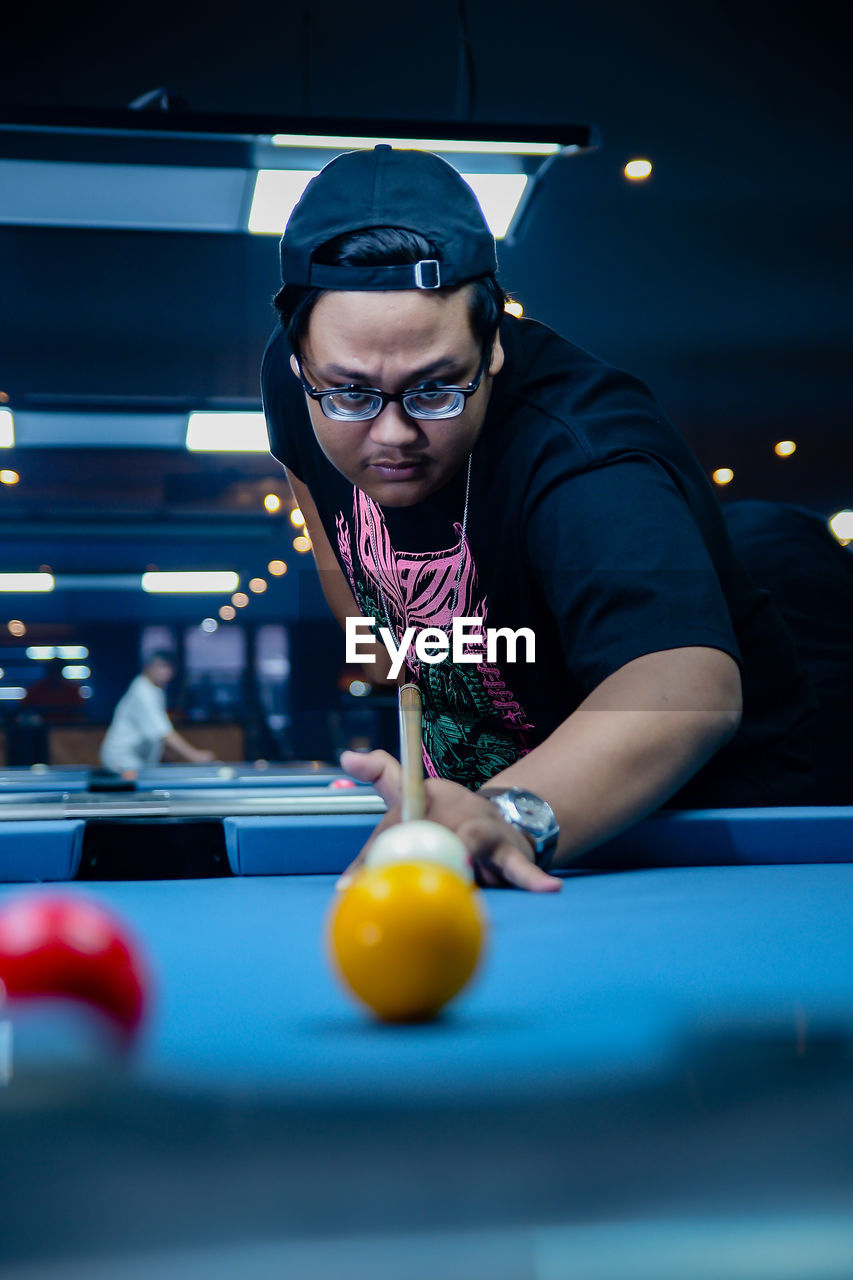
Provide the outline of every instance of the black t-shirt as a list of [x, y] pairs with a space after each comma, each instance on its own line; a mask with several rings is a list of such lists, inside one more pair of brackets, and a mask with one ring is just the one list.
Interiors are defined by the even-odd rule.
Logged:
[[755, 588], [732, 553], [715, 495], [694, 454], [639, 380], [608, 365], [536, 322], [505, 316], [500, 327], [506, 360], [493, 385], [487, 414], [472, 455], [467, 539], [461, 540], [467, 466], [427, 500], [410, 508], [381, 508], [338, 473], [315, 441], [301, 387], [289, 368], [290, 349], [281, 330], [271, 337], [263, 360], [262, 387], [272, 453], [308, 486], [333, 549], [363, 613], [402, 636], [404, 626], [447, 628], [458, 578], [456, 617], [479, 617], [484, 629], [529, 628], [535, 636], [535, 661], [520, 643], [513, 663], [500, 639], [492, 661], [483, 653], [476, 664], [408, 662], [423, 694], [425, 758], [428, 772], [476, 787], [543, 741], [606, 676], [643, 654], [688, 646], [722, 649], [740, 664], [744, 688], [744, 714], [739, 732], [670, 804], [705, 805], [794, 802], [809, 773], [804, 731], [813, 706], [808, 681], [798, 664], [792, 639], [766, 593]]

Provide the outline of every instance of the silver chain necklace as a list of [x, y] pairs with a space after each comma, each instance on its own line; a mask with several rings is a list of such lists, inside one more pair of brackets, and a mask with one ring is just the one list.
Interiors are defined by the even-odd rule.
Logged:
[[[456, 610], [467, 542], [467, 526], [469, 507], [471, 473], [473, 454], [469, 454], [467, 473], [459, 558], [451, 606], [451, 626]], [[376, 534], [373, 511], [374, 505], [371, 499], [368, 509], [370, 545], [385, 622], [389, 632], [395, 635], [391, 622], [386, 597], [382, 586]]]

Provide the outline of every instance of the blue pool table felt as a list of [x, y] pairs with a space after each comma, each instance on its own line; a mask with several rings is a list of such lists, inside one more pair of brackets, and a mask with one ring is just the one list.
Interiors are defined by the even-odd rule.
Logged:
[[[482, 894], [491, 927], [481, 969], [464, 993], [432, 1024], [391, 1028], [377, 1024], [337, 984], [324, 951], [325, 920], [335, 891], [331, 876], [288, 876], [64, 886], [63, 891], [101, 900], [120, 913], [143, 946], [152, 974], [151, 1008], [136, 1050], [134, 1073], [139, 1080], [189, 1090], [260, 1091], [306, 1102], [385, 1103], [472, 1101], [484, 1095], [513, 1099], [632, 1084], [673, 1072], [683, 1054], [741, 1032], [790, 1041], [826, 1030], [850, 1032], [853, 1017], [853, 866], [841, 864], [663, 869], [568, 877], [559, 894], [543, 896], [496, 890]], [[0, 902], [22, 893], [54, 890], [5, 885]]]

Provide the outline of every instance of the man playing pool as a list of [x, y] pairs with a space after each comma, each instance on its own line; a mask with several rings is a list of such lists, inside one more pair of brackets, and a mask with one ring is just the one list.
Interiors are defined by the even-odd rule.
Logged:
[[[281, 243], [282, 287], [275, 300], [281, 323], [265, 350], [261, 383], [273, 454], [283, 463], [309, 531], [326, 599], [340, 623], [369, 617], [396, 647], [410, 634], [400, 679], [415, 679], [422, 691], [428, 816], [456, 831], [471, 851], [480, 882], [549, 891], [560, 886], [545, 866], [561, 867], [664, 804], [691, 807], [805, 802], [808, 798], [811, 695], [788, 632], [766, 595], [753, 586], [731, 551], [715, 495], [697, 460], [643, 384], [572, 345], [544, 326], [505, 314], [492, 237], [472, 191], [451, 166], [431, 154], [380, 147], [337, 157], [311, 182], [289, 221]], [[390, 808], [382, 827], [398, 819], [399, 765], [387, 753], [344, 754], [343, 767], [377, 788]], [[473, 618], [484, 632], [519, 631], [514, 654], [505, 637], [453, 653], [453, 626]], [[387, 645], [374, 641], [372, 678], [383, 679], [391, 666]]]

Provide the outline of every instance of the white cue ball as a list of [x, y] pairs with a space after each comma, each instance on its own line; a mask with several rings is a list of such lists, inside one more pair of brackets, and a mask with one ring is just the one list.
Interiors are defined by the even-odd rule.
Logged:
[[397, 824], [381, 832], [373, 842], [366, 856], [365, 865], [369, 867], [379, 867], [402, 862], [429, 862], [438, 864], [456, 873], [469, 883], [473, 882], [473, 871], [466, 847], [456, 834], [440, 824], [426, 820], [415, 820]]
[[223, 766], [217, 769], [217, 777], [224, 779], [233, 779], [236, 775], [236, 770], [230, 766]]

